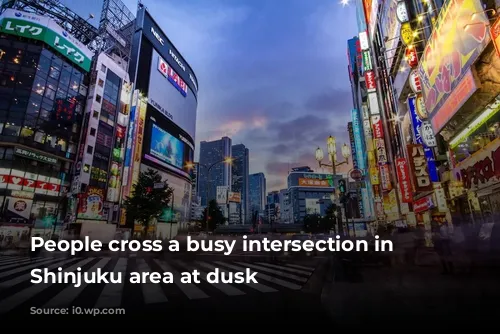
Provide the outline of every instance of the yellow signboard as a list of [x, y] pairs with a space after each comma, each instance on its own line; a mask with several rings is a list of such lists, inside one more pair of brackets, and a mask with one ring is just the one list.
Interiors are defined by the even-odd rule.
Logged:
[[406, 22], [401, 25], [400, 31], [400, 35], [403, 42], [406, 46], [412, 43], [413, 39], [413, 31], [409, 22]]

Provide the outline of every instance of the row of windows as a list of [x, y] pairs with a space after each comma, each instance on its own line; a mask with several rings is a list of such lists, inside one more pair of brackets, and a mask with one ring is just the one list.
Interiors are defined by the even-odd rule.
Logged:
[[61, 179], [67, 179], [70, 171], [71, 164], [65, 161], [61, 161], [57, 164], [47, 164], [39, 162], [34, 160], [28, 159], [18, 156], [14, 154], [14, 149], [10, 148], [0, 147], [0, 168], [9, 168], [22, 170], [27, 172], [32, 173], [43, 175], [50, 177], [55, 177]]

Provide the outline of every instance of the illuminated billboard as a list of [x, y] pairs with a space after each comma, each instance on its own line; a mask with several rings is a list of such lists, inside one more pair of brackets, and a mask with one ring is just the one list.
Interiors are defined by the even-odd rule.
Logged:
[[184, 147], [182, 142], [178, 139], [174, 137], [170, 134], [153, 123], [151, 135], [150, 150], [151, 155], [161, 160], [174, 166], [183, 169], [183, 155]]
[[168, 120], [162, 117], [161, 113], [150, 105], [148, 105], [144, 138], [144, 161], [156, 168], [168, 169], [170, 171], [181, 175], [188, 178], [190, 170], [186, 167], [187, 163], [193, 161], [194, 157], [194, 144], [187, 139], [185, 133]]

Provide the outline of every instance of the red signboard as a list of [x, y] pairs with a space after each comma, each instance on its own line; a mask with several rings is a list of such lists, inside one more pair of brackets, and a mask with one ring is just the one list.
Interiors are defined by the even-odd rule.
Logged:
[[[24, 177], [11, 175], [0, 175], [0, 185], [8, 184], [13, 186], [12, 190], [13, 189], [28, 191], [34, 191], [38, 193], [43, 192], [54, 192], [58, 193], [62, 192], [65, 193], [69, 190], [67, 186], [62, 186], [58, 184], [51, 183], [39, 180], [32, 180]], [[4, 188], [1, 185], [0, 188]]]
[[418, 57], [416, 49], [413, 47], [411, 48], [407, 47], [405, 52], [406, 60], [407, 63], [410, 68], [415, 68], [418, 64]]
[[370, 70], [365, 72], [365, 79], [366, 85], [368, 92], [375, 91], [376, 89], [375, 75], [374, 71]]
[[413, 211], [416, 213], [427, 211], [435, 206], [432, 197], [432, 195], [428, 195], [415, 201], [413, 204]]
[[408, 164], [405, 158], [398, 158], [396, 161], [396, 165], [397, 175], [402, 197], [402, 203], [412, 203], [412, 190]]
[[378, 139], [382, 139], [384, 138], [384, 134], [382, 121], [380, 116], [372, 116], [371, 120], [372, 122], [373, 134], [373, 138]]
[[427, 160], [424, 153], [424, 149], [422, 145], [418, 144], [411, 144], [407, 145], [409, 160], [410, 158], [410, 168], [412, 172], [413, 178], [413, 182], [416, 192], [433, 191], [433, 186], [429, 174]]

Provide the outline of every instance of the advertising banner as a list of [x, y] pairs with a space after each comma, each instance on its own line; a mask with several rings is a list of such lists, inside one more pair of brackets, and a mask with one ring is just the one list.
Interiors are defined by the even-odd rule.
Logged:
[[383, 35], [386, 39], [385, 46], [386, 50], [385, 57], [387, 64], [387, 68], [390, 69], [394, 60], [394, 56], [397, 50], [397, 46], [399, 42], [399, 32], [401, 24], [397, 18], [397, 1], [384, 1], [382, 13], [381, 24], [382, 31]]
[[413, 198], [411, 182], [409, 171], [408, 164], [405, 158], [398, 158], [396, 161], [396, 166], [398, 181], [400, 187], [401, 197], [401, 201], [404, 203], [411, 203]]
[[432, 149], [425, 144], [422, 135], [422, 122], [417, 113], [416, 102], [416, 97], [413, 96], [408, 98], [408, 106], [413, 130], [414, 138], [415, 143], [422, 145], [424, 150], [426, 159], [427, 161], [429, 174], [432, 182], [439, 182], [439, 176], [436, 165], [434, 153]]
[[100, 220], [104, 220], [107, 218], [103, 216], [104, 200], [104, 190], [99, 188], [93, 187], [88, 187], [86, 193], [79, 195], [80, 202], [77, 213], [77, 218], [81, 219]]
[[229, 191], [228, 194], [228, 202], [239, 203], [241, 203], [241, 193], [237, 192], [233, 192]]
[[392, 188], [392, 186], [390, 178], [390, 171], [389, 166], [387, 163], [379, 166], [380, 176], [380, 183], [384, 191], [390, 191]]
[[413, 212], [418, 213], [426, 211], [435, 207], [435, 204], [432, 195], [429, 195], [414, 201], [413, 206]]
[[428, 169], [428, 165], [427, 165], [423, 146], [419, 144], [409, 144], [407, 146], [408, 154], [410, 161], [409, 165], [412, 172], [413, 178], [413, 184], [416, 192], [432, 191], [433, 188]]
[[[373, 39], [377, 22], [378, 15], [377, 15], [379, 7], [381, 0], [370, 0], [371, 4], [371, 8], [369, 9], [370, 13], [367, 17], [367, 21], [369, 26], [370, 38], [371, 39]], [[368, 12], [369, 11], [365, 12], [368, 13]]]
[[150, 154], [164, 162], [168, 163], [180, 169], [184, 168], [183, 167], [184, 153], [184, 145], [181, 141], [170, 134], [166, 131], [162, 129], [157, 125], [153, 123], [152, 125], [152, 129], [150, 147]]
[[378, 97], [376, 92], [372, 92], [368, 93], [368, 99], [370, 111], [371, 116], [372, 115], [376, 115], [380, 114], [380, 111], [378, 101]]
[[368, 93], [369, 92], [374, 92], [376, 89], [376, 82], [375, 75], [374, 71], [370, 70], [371, 71], [367, 71], [364, 73], [365, 81]]
[[197, 101], [194, 93], [189, 93], [185, 82], [173, 69], [173, 67], [162, 58], [157, 51], [153, 50], [149, 85], [148, 102], [165, 117], [177, 125], [189, 135], [189, 141], [194, 145], [196, 129]]
[[374, 139], [374, 144], [376, 152], [377, 163], [380, 165], [386, 164], [388, 161], [387, 154], [385, 146], [384, 139]]
[[353, 168], [358, 168], [357, 156], [356, 149], [355, 139], [354, 136], [352, 122], [348, 122], [348, 130], [350, 143], [351, 149], [352, 158]]
[[30, 218], [31, 211], [33, 203], [33, 199], [17, 198], [11, 197], [7, 197], [8, 201], [7, 209], [11, 215], [18, 219], [22, 219], [24, 221], [28, 221]]
[[352, 122], [353, 132], [356, 149], [356, 154], [358, 166], [361, 170], [366, 170], [367, 166], [366, 165], [366, 153], [363, 139], [362, 134], [363, 133], [361, 120], [360, 119], [359, 111], [356, 109], [352, 109]]
[[[481, 0], [462, 0], [460, 1], [449, 1], [445, 3], [434, 26], [433, 32], [428, 41], [421, 59], [419, 69], [426, 106], [431, 118], [440, 109], [463, 78], [469, 68], [477, 59], [489, 42], [488, 26], [489, 21], [483, 10]], [[458, 110], [449, 110], [453, 114]], [[441, 130], [434, 127], [435, 131]]]
[[490, 31], [492, 38], [494, 44], [497, 52], [498, 57], [500, 57], [500, 17], [498, 17], [491, 27]]
[[456, 181], [460, 181], [466, 190], [476, 191], [500, 182], [500, 139], [497, 138], [482, 149], [463, 161], [457, 164], [456, 168], [453, 169], [453, 176]]
[[216, 200], [218, 204], [227, 204], [228, 200], [228, 195], [229, 187], [225, 186], [217, 186], [216, 191]]
[[132, 191], [139, 178], [140, 169], [142, 154], [143, 139], [144, 133], [144, 129], [146, 114], [147, 103], [138, 98], [138, 105], [137, 103], [138, 110], [136, 110], [139, 114], [135, 136], [134, 145], [135, 145], [131, 179], [130, 183]]
[[47, 44], [66, 58], [87, 72], [90, 71], [91, 61], [93, 54], [89, 49], [66, 31], [50, 18], [9, 8], [4, 11], [0, 17], [1, 30], [5, 33], [41, 41]]
[[364, 1], [362, 0], [355, 0], [356, 10], [356, 16], [357, 20], [358, 32], [365, 31], [367, 30], [367, 21], [365, 15], [364, 5]]
[[322, 188], [333, 187], [333, 184], [331, 179], [327, 179], [321, 180], [317, 179], [299, 178], [298, 181], [298, 185], [301, 187], [318, 187]]
[[[127, 140], [126, 144], [124, 165], [123, 180], [123, 186], [127, 186], [128, 190], [130, 187], [128, 180], [130, 175], [130, 170], [132, 163], [133, 157], [133, 153], [134, 145], [133, 145], [136, 129], [136, 125], [139, 112], [137, 108], [138, 96], [138, 90], [134, 90], [132, 97], [132, 102], [130, 110], [130, 119], [128, 127]], [[124, 190], [124, 196], [128, 196], [129, 192]]]
[[383, 139], [384, 137], [383, 126], [382, 121], [380, 116], [372, 116], [371, 119], [371, 121], [373, 129], [373, 137], [377, 139]]

